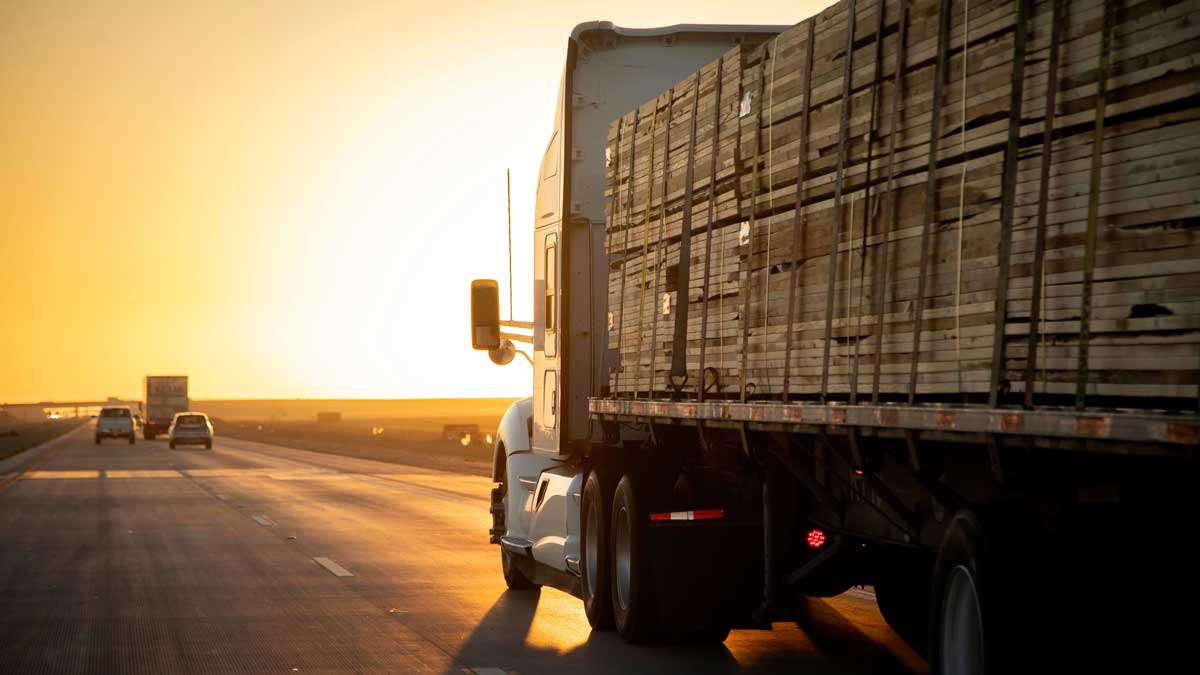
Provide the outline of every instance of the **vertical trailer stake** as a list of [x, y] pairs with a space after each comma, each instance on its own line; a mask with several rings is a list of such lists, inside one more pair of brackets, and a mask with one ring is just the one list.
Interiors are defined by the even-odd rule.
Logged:
[[[700, 74], [697, 73], [693, 93], [689, 141], [685, 179], [685, 190], [679, 264], [677, 268], [677, 305], [674, 323], [673, 349], [669, 383], [674, 389], [675, 396], [679, 395], [688, 380], [687, 365], [687, 337], [688, 307], [690, 292], [690, 258], [693, 198], [694, 164], [696, 141], [698, 102], [700, 94]], [[664, 222], [665, 218], [666, 187], [668, 171], [664, 170], [663, 186]], [[703, 389], [702, 381], [699, 389]]]
[[[613, 218], [613, 227], [616, 223], [617, 216], [620, 212], [620, 197], [621, 193], [620, 178], [620, 152], [622, 136], [624, 125], [624, 115], [617, 122], [616, 146], [612, 160], [612, 164], [614, 175], [614, 183], [616, 187], [611, 198]], [[607, 340], [612, 340], [612, 333], [615, 329], [619, 355], [620, 339], [620, 325], [615, 323], [611, 319], [613, 313], [609, 312], [609, 323], [614, 325], [608, 326]], [[622, 273], [622, 281], [624, 278], [624, 252], [622, 252], [620, 262]], [[617, 383], [609, 381], [606, 377], [606, 381], [612, 386], [615, 394]], [[611, 234], [615, 237], [615, 233], [606, 231], [606, 239]], [[616, 375], [619, 377], [619, 363]], [[609, 376], [614, 375], [610, 371]]]
[[1115, 0], [1105, 0], [1098, 73], [1088, 211], [1088, 218], [1084, 262], [1084, 274], [1082, 296], [1075, 405], [1077, 410], [1084, 410], [1086, 403], [1090, 336], [1091, 300], [1096, 249], [1099, 201], [1101, 182], [1105, 106], [1110, 62], [1111, 37]]
[[[670, 164], [671, 133], [675, 90], [671, 88], [668, 94], [669, 98], [667, 113], [660, 203], [658, 236], [655, 258], [655, 287], [653, 295], [656, 304], [660, 298], [661, 279], [665, 275], [664, 266], [665, 255], [663, 249], [663, 243], [666, 215], [667, 187]], [[654, 398], [656, 374], [655, 369], [657, 362], [657, 330], [660, 318], [657, 309], [651, 313], [654, 318], [651, 329], [649, 392], [649, 397]], [[681, 252], [681, 266], [684, 259]], [[669, 381], [664, 390], [670, 386]], [[685, 237], [687, 231], [685, 226]]]
[[[858, 384], [860, 365], [862, 315], [865, 293], [868, 242], [871, 222], [875, 216], [871, 208], [871, 174], [878, 107], [878, 84], [882, 76], [883, 42], [883, 32], [885, 24], [885, 3], [881, 2], [878, 7], [878, 21], [875, 34], [876, 46], [871, 84], [871, 107], [867, 141], [867, 155], [865, 172], [862, 240], [860, 246], [860, 272], [858, 305], [856, 315], [855, 340], [852, 370], [850, 380], [850, 404], [858, 403]], [[878, 366], [878, 355], [876, 355], [876, 369]], [[878, 208], [878, 193], [875, 204]]]
[[837, 266], [842, 210], [844, 171], [846, 160], [846, 138], [853, 72], [853, 58], [855, 23], [856, 0], [849, 0], [848, 11], [847, 41], [843, 73], [842, 92], [838, 133], [836, 174], [833, 201], [833, 212], [830, 237], [830, 253], [828, 265], [828, 277], [821, 385], [821, 401], [826, 402], [828, 395], [829, 365], [831, 349]]
[[715, 220], [715, 202], [717, 198], [716, 185], [716, 172], [720, 130], [720, 115], [724, 57], [717, 61], [716, 79], [714, 96], [712, 146], [709, 177], [709, 192], [707, 216], [707, 234], [705, 242], [704, 273], [702, 296], [703, 303], [700, 336], [699, 371], [701, 380], [698, 393], [698, 400], [704, 402], [707, 389], [704, 380], [707, 345], [708, 319], [708, 305], [709, 301], [712, 240], [716, 232]]
[[[647, 190], [642, 222], [642, 235], [643, 241], [639, 288], [640, 293], [638, 313], [638, 326], [633, 399], [637, 399], [640, 389], [640, 376], [645, 313], [646, 279], [646, 268], [648, 263], [649, 243], [649, 213], [652, 200], [657, 122], [659, 103], [659, 97], [656, 97], [650, 132]], [[653, 366], [651, 366], [651, 382], [653, 379]], [[647, 395], [652, 399], [652, 391]]]
[[[764, 58], [760, 68], [760, 74], [758, 86], [759, 99], [758, 114], [755, 123], [755, 152], [753, 161], [750, 210], [749, 219], [749, 235], [745, 285], [740, 290], [743, 297], [743, 310], [741, 318], [742, 332], [740, 374], [740, 401], [745, 402], [748, 394], [747, 390], [748, 378], [749, 326], [753, 277], [754, 251], [754, 226], [756, 219], [759, 176], [759, 165], [761, 145], [762, 106], [762, 92], [764, 85], [766, 66], [766, 59]], [[769, 263], [765, 273], [769, 274]]]
[[[897, 59], [894, 75], [893, 93], [890, 120], [886, 197], [887, 203], [886, 212], [890, 231], [895, 223], [896, 201], [894, 195], [895, 167], [894, 161], [900, 114], [899, 104], [904, 73], [907, 36], [907, 22], [908, 0], [900, 0], [900, 15], [898, 21], [898, 36]], [[881, 280], [876, 295], [875, 365], [872, 380], [872, 403], [877, 404], [879, 400], [883, 345], [884, 311], [888, 278], [888, 259], [890, 248], [888, 234], [884, 232], [881, 243], [882, 248], [879, 273]]]
[[1038, 356], [1038, 344], [1044, 276], [1048, 197], [1053, 148], [1053, 136], [1056, 112], [1056, 101], [1058, 82], [1059, 54], [1063, 27], [1063, 10], [1064, 0], [1053, 0], [1052, 23], [1044, 122], [1034, 261], [1029, 335], [1026, 366], [1024, 374], [1025, 386], [1023, 405], [1027, 408], [1033, 408], [1035, 367]]
[[940, 0], [936, 68], [931, 112], [929, 149], [927, 165], [927, 175], [922, 232], [920, 240], [920, 267], [918, 275], [918, 288], [916, 297], [910, 374], [908, 386], [908, 401], [910, 405], [915, 403], [917, 380], [920, 358], [920, 346], [925, 298], [927, 272], [929, 264], [929, 241], [932, 221], [935, 216], [936, 196], [937, 151], [941, 133], [941, 116], [939, 108], [942, 99], [943, 83], [946, 78], [948, 39], [950, 16], [950, 0]]
[[1017, 189], [1017, 176], [1024, 79], [1024, 65], [1026, 53], [1027, 21], [1030, 0], [1017, 0], [1017, 13], [1015, 30], [1013, 67], [1010, 102], [1009, 129], [1004, 159], [1005, 163], [1002, 180], [1001, 227], [999, 247], [995, 313], [993, 323], [992, 365], [989, 387], [989, 406], [994, 408], [1000, 403], [1001, 389], [1001, 378], [1005, 365], [1005, 330], [1007, 318], [1007, 301], [1009, 281], [1015, 194]]
[[[630, 145], [629, 171], [626, 194], [626, 216], [624, 224], [624, 239], [621, 255], [621, 266], [622, 272], [619, 304], [618, 335], [618, 352], [620, 353], [626, 328], [624, 312], [628, 271], [626, 264], [628, 260], [630, 224], [632, 219], [633, 176], [635, 166], [637, 131], [640, 119], [640, 108], [634, 111], [633, 126], [631, 134]], [[621, 373], [626, 369], [622, 362], [618, 367], [617, 384], [619, 385]]]
[[793, 223], [793, 239], [790, 259], [788, 302], [784, 368], [782, 388], [782, 401], [787, 402], [789, 393], [790, 383], [791, 354], [794, 340], [793, 327], [796, 309], [796, 292], [800, 261], [800, 242], [802, 238], [804, 185], [806, 179], [808, 144], [814, 33], [815, 19], [809, 19], [805, 51], [805, 62], [803, 74], [803, 102], [799, 143], [795, 203]]

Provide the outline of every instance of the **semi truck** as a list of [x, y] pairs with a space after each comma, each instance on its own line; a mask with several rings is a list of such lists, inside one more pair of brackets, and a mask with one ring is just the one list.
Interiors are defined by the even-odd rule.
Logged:
[[[1199, 268], [1196, 201], [1197, 145], [1197, 42], [1182, 34], [1197, 4], [1049, 0], [964, 5], [946, 0], [844, 0], [795, 26], [679, 26], [648, 30], [585, 22], [571, 32], [551, 137], [539, 172], [534, 221], [534, 317], [528, 322], [500, 320], [498, 282], [480, 278], [471, 287], [472, 347], [507, 365], [525, 342], [531, 349], [532, 396], [510, 406], [495, 434], [490, 532], [509, 589], [551, 586], [578, 596], [593, 630], [615, 630], [629, 642], [722, 641], [734, 627], [763, 627], [802, 616], [808, 598], [836, 596], [856, 585], [872, 585], [883, 619], [939, 673], [1039, 671], [1171, 654], [1172, 603], [1190, 607], [1196, 508], [1192, 496], [1200, 436], [1197, 319], [1186, 288]], [[1173, 159], [1123, 161], [1123, 153], [1174, 133]], [[1144, 197], [1123, 215], [1115, 206], [1125, 188]], [[984, 298], [981, 311], [962, 300], [972, 293]], [[1148, 196], [1172, 175], [1163, 200]], [[1136, 75], [1176, 58], [1180, 65]]]
[[146, 440], [153, 440], [159, 433], [166, 434], [176, 413], [189, 411], [190, 405], [188, 390], [188, 377], [184, 375], [173, 375], [171, 376], [146, 376], [144, 380], [144, 404], [145, 418], [143, 422], [143, 435]]

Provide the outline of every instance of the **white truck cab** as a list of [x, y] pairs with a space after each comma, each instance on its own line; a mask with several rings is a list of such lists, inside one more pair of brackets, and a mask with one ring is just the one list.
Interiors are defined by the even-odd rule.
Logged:
[[[547, 583], [581, 596], [580, 577], [581, 496], [584, 489], [584, 458], [591, 443], [600, 441], [600, 430], [589, 421], [588, 397], [598, 395], [607, 370], [607, 288], [608, 258], [605, 247], [605, 148], [609, 123], [738, 45], [763, 43], [783, 30], [784, 26], [682, 25], [648, 29], [621, 28], [607, 21], [578, 24], [568, 39], [566, 62], [557, 99], [554, 125], [539, 171], [534, 222], [534, 310], [532, 338], [533, 396], [513, 404], [502, 419], [495, 446], [492, 541], [501, 545], [504, 574], [510, 588]], [[481, 321], [474, 328], [474, 347], [492, 350], [496, 363], [511, 361], [513, 346], [499, 341], [505, 335]], [[496, 282], [479, 281], [472, 286], [473, 316], [498, 317]], [[645, 434], [628, 430], [629, 440], [640, 440]]]

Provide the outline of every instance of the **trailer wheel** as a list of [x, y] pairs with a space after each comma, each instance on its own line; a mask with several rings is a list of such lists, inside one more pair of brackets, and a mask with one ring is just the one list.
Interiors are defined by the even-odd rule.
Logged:
[[582, 594], [586, 615], [593, 630], [611, 630], [613, 625], [612, 595], [610, 591], [610, 575], [609, 516], [610, 504], [606, 498], [608, 493], [599, 472], [594, 469], [589, 472], [583, 491], [582, 502], [580, 565], [582, 576]]
[[1001, 513], [989, 513], [986, 519], [965, 509], [954, 517], [943, 538], [934, 568], [931, 601], [929, 644], [931, 671], [936, 674], [966, 674], [1008, 672], [1015, 664], [1007, 662], [1029, 648], [1029, 641], [1038, 638], [1037, 617], [1020, 611], [1023, 598], [1034, 596], [1035, 579], [1023, 573], [1027, 562], [1017, 557], [1016, 527], [1021, 521]]
[[619, 482], [614, 492], [610, 522], [611, 530], [612, 571], [611, 600], [615, 627], [622, 638], [631, 643], [644, 643], [652, 640], [655, 620], [655, 606], [652, 594], [650, 565], [646, 555], [646, 534], [648, 515], [643, 509], [631, 475], [625, 475]]

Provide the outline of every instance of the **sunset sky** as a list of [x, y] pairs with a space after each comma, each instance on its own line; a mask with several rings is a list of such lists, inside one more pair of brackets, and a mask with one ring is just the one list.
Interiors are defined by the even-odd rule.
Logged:
[[501, 369], [468, 346], [468, 286], [476, 277], [507, 278], [504, 168], [512, 168], [516, 319], [531, 319], [530, 249], [534, 177], [553, 122], [553, 106], [570, 29], [581, 21], [600, 19], [637, 27], [689, 22], [793, 24], [830, 3], [825, 0], [544, 2], [217, 2], [0, 0], [0, 403], [139, 395], [144, 374], [189, 374], [194, 398], [516, 396], [531, 390], [531, 371], [522, 358]]

